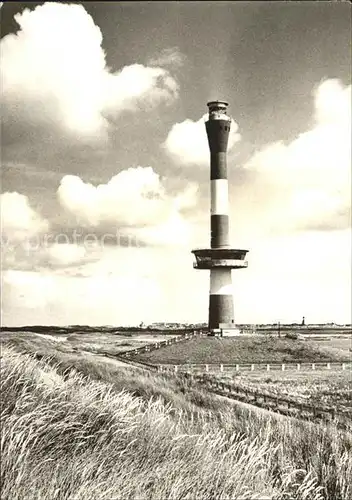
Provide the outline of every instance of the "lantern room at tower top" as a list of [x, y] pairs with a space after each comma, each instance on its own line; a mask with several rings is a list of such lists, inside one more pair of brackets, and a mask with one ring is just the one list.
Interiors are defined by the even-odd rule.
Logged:
[[209, 112], [209, 119], [215, 120], [219, 120], [223, 119], [224, 120], [231, 121], [231, 119], [227, 114], [227, 110], [228, 102], [220, 100], [214, 100], [216, 101], [211, 101], [207, 103], [208, 108]]

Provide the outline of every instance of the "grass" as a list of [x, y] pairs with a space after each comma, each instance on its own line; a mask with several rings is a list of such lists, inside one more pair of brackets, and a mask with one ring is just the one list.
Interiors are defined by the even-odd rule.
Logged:
[[342, 338], [331, 336], [331, 337], [319, 340], [311, 339], [310, 344], [318, 348], [322, 351], [332, 354], [351, 359], [352, 343], [352, 339], [351, 335]]
[[320, 348], [318, 344], [305, 340], [296, 340], [271, 336], [265, 337], [253, 337], [242, 338], [217, 338], [213, 337], [195, 338], [184, 343], [169, 345], [162, 349], [140, 354], [140, 359], [149, 362], [157, 364], [208, 364], [264, 363], [307, 362], [316, 362], [349, 360], [348, 352], [331, 352]]
[[293, 397], [298, 401], [304, 402], [312, 405], [334, 407], [337, 411], [352, 410], [352, 398], [351, 373], [349, 370], [343, 371], [326, 370], [322, 371], [318, 371], [300, 372], [289, 371], [283, 372], [252, 372], [227, 374], [218, 374], [216, 378], [227, 382], [231, 381], [259, 391], [264, 391], [276, 395], [283, 396], [287, 395]]
[[332, 427], [326, 427], [275, 416], [238, 405], [224, 398], [216, 397], [191, 387], [186, 379], [123, 368], [72, 353], [52, 349], [50, 359], [37, 360], [31, 355], [15, 351], [24, 348], [23, 344], [11, 347], [5, 342], [2, 347], [1, 380], [2, 401], [1, 470], [2, 497], [11, 500], [51, 499], [56, 500], [158, 499], [213, 500], [217, 499], [344, 500], [352, 496], [350, 480], [352, 473], [352, 435]]
[[[28, 333], [18, 336], [10, 336], [0, 335], [2, 349], [9, 347], [20, 353], [32, 354], [38, 359], [45, 358], [50, 365], [55, 366], [56, 372], [65, 377], [74, 369], [96, 381], [102, 381], [106, 383], [113, 383], [115, 390], [123, 390], [127, 385], [130, 392], [147, 400], [153, 397], [161, 397], [165, 403], [173, 403], [179, 408], [186, 408], [191, 411], [195, 410], [192, 404], [187, 403], [188, 399], [184, 398], [182, 394], [186, 392], [189, 396], [192, 392], [192, 388], [185, 389], [183, 379], [166, 374], [158, 380], [157, 386], [151, 373], [144, 371], [141, 377], [141, 370], [130, 367], [112, 359], [99, 355], [73, 350], [69, 344], [58, 343], [46, 337], [40, 337]], [[202, 403], [204, 407], [205, 396]]]

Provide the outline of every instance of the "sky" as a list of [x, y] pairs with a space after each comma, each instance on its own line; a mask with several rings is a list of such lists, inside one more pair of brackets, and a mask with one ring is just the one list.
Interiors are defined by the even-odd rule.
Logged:
[[236, 322], [245, 323], [300, 322], [304, 315], [307, 323], [351, 323], [351, 8], [348, 2], [201, 2], [10, 2], [1, 4], [1, 240], [2, 325], [44, 324], [134, 325], [161, 321], [207, 322], [210, 272], [193, 269], [192, 249], [210, 246], [210, 205], [209, 156], [204, 121], [209, 99], [227, 99], [232, 122], [228, 160], [230, 205], [230, 236], [232, 247], [248, 249], [248, 269], [232, 271]]

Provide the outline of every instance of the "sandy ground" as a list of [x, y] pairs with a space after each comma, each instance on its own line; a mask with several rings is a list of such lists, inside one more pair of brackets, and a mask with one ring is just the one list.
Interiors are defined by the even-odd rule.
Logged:
[[181, 335], [161, 335], [157, 336], [149, 335], [142, 336], [144, 335], [138, 336], [140, 335], [134, 335], [133, 337], [129, 337], [140, 342], [147, 342], [152, 343], [164, 341], [172, 338], [173, 337], [178, 337]]
[[67, 336], [57, 336], [44, 334], [36, 333], [34, 334], [36, 335], [43, 338], [50, 338], [52, 340], [59, 342], [65, 341], [67, 340]]
[[86, 351], [80, 351], [80, 355], [81, 354], [88, 359], [92, 360], [99, 361], [115, 366], [122, 367], [127, 368], [125, 367], [135, 368], [135, 367], [126, 362], [124, 362], [120, 360], [115, 358], [111, 358], [103, 355], [93, 353]]

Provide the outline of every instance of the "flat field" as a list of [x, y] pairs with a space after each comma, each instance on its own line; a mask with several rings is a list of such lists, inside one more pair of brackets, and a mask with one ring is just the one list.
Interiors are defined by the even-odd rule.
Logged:
[[0, 333], [0, 343], [5, 343], [13, 346], [24, 352], [36, 352], [44, 355], [51, 351], [59, 351], [69, 353], [76, 353], [89, 352], [93, 354], [113, 355], [159, 341], [167, 340], [171, 335], [163, 335], [156, 333], [141, 332], [135, 333], [115, 333], [103, 331], [79, 332], [71, 331], [63, 332], [59, 334], [42, 333], [29, 331], [23, 331], [15, 332], [3, 330]]
[[320, 351], [333, 354], [339, 356], [347, 356], [351, 361], [352, 357], [352, 336], [336, 336], [332, 335], [318, 340], [313, 337], [309, 337], [308, 341], [312, 346], [317, 347]]
[[265, 363], [316, 362], [339, 361], [350, 361], [349, 351], [340, 349], [334, 350], [325, 346], [321, 347], [319, 342], [308, 340], [297, 340], [274, 336], [256, 336], [252, 337], [235, 338], [199, 337], [184, 343], [169, 345], [162, 349], [139, 355], [141, 360], [157, 364], [208, 364]]

